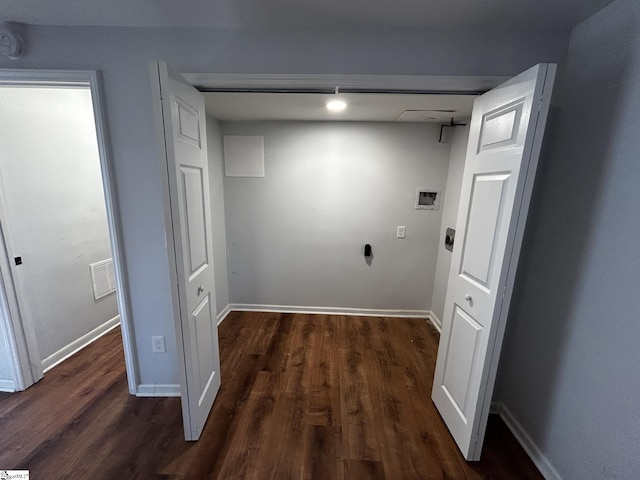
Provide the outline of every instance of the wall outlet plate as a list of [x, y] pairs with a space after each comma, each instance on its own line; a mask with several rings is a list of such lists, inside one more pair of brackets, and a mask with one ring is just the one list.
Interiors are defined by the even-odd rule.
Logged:
[[163, 336], [152, 336], [152, 351], [155, 353], [164, 353], [166, 352], [166, 348], [165, 337]]

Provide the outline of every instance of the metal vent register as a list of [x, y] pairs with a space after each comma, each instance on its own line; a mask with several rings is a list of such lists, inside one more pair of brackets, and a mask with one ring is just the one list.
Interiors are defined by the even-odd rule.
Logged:
[[94, 263], [90, 265], [95, 301], [105, 296], [115, 292], [115, 277], [113, 263], [113, 259], [109, 257], [109, 259]]

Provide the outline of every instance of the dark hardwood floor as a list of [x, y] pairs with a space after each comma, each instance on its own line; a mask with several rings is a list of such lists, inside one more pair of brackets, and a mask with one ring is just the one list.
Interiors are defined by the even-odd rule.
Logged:
[[200, 441], [184, 443], [179, 398], [136, 398], [128, 395], [119, 329], [115, 330], [48, 372], [43, 380], [23, 393], [0, 395], [0, 468], [29, 469], [33, 479], [293, 479], [538, 479], [543, 478], [501, 420], [491, 416], [481, 462], [465, 463], [429, 398], [437, 348], [437, 333], [425, 320], [382, 318], [232, 312], [219, 329], [222, 369], [222, 387]]

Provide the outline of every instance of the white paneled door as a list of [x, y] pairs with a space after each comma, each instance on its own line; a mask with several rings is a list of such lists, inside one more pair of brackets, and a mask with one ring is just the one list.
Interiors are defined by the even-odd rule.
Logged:
[[200, 436], [220, 386], [220, 372], [212, 255], [212, 236], [205, 121], [204, 96], [163, 62], [157, 62], [158, 70], [168, 174], [178, 298], [173, 300], [179, 305], [179, 324], [176, 330], [181, 374], [181, 388], [183, 419], [186, 440], [197, 440]]
[[442, 331], [433, 386], [432, 399], [466, 459], [477, 461], [480, 457], [515, 274], [555, 75], [555, 65], [541, 63], [481, 96], [474, 103], [467, 154], [464, 170], [456, 237], [447, 291]]

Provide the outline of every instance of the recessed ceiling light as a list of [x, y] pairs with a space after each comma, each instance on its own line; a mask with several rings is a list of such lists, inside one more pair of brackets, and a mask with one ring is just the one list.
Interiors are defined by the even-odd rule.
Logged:
[[343, 100], [333, 99], [335, 100], [331, 100], [326, 103], [326, 107], [329, 111], [334, 112], [340, 112], [344, 110], [347, 106], [346, 102], [342, 101]]

